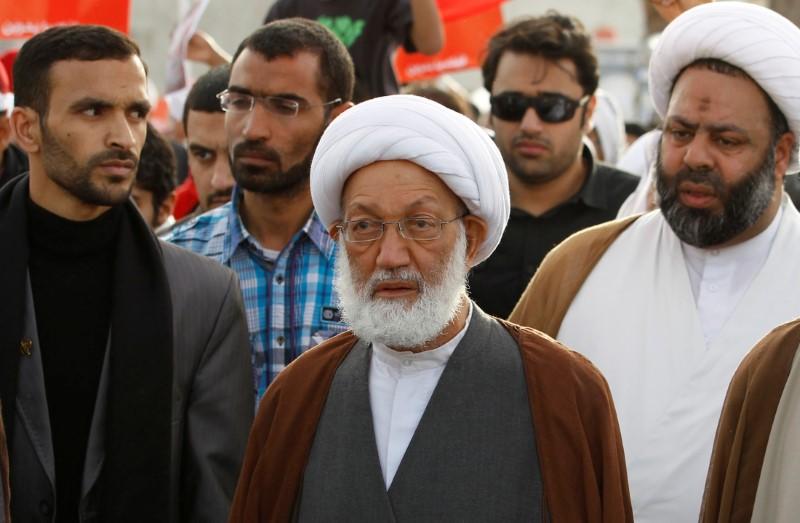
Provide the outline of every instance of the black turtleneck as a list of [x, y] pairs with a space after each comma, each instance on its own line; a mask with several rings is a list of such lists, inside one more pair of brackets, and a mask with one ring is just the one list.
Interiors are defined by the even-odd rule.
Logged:
[[29, 267], [52, 435], [57, 488], [56, 512], [58, 523], [77, 521], [84, 462], [101, 369], [109, 334], [112, 299], [112, 282], [116, 239], [122, 208], [115, 207], [94, 220], [77, 222], [62, 218], [28, 201]]

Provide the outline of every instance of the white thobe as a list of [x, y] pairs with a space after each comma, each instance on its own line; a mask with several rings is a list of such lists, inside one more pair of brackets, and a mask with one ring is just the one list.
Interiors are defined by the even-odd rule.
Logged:
[[[637, 522], [697, 522], [716, 426], [728, 384], [740, 361], [755, 343], [775, 326], [800, 316], [800, 293], [793, 281], [800, 272], [800, 215], [784, 194], [781, 219], [775, 221], [774, 239], [769, 240], [770, 232], [741, 244], [744, 251], [767, 250], [766, 259], [756, 263], [761, 269], [746, 271], [745, 282], [732, 281], [726, 293], [738, 303], [725, 305], [721, 320], [712, 314], [713, 300], [702, 304], [702, 316], [718, 323], [710, 332], [709, 343], [695, 296], [682, 246], [658, 210], [640, 217], [615, 241], [598, 262], [570, 306], [558, 333], [559, 340], [588, 357], [603, 373], [609, 383], [617, 409], [625, 451], [634, 513]], [[757, 260], [761, 257], [749, 252]]]
[[472, 308], [471, 302], [465, 326], [456, 336], [440, 347], [422, 352], [396, 351], [380, 343], [373, 343], [369, 374], [369, 393], [375, 436], [381, 468], [387, 489], [389, 488], [416, 429], [450, 357], [465, 334], [471, 320]]
[[743, 243], [724, 248], [700, 248], [683, 243], [681, 245], [701, 325], [707, 346], [711, 344], [740, 302], [742, 297], [766, 260], [778, 229], [782, 211], [782, 207], [769, 226], [755, 237]]

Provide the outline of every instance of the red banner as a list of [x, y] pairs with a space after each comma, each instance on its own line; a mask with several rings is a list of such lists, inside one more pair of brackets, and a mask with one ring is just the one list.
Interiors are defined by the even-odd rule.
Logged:
[[[436, 77], [445, 73], [479, 67], [482, 61], [488, 40], [504, 24], [498, 1], [494, 0], [489, 8], [462, 18], [452, 19], [445, 22], [445, 46], [437, 55], [427, 56], [417, 53], [409, 54], [400, 49], [395, 55], [395, 67], [400, 83], [407, 83]], [[487, 1], [474, 0], [472, 5], [463, 7], [474, 7], [478, 4], [487, 4]], [[458, 0], [468, 4], [467, 0]]]
[[23, 39], [28, 38], [52, 26], [79, 23], [105, 25], [126, 33], [129, 32], [130, 0], [0, 0], [0, 39]]
[[441, 16], [444, 22], [447, 22], [461, 18], [467, 17], [495, 7], [501, 4], [505, 0], [438, 0], [437, 4]]

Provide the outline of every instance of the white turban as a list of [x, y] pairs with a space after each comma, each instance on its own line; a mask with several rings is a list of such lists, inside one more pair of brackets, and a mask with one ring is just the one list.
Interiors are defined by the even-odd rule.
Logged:
[[[787, 19], [768, 8], [741, 2], [728, 1], [709, 3], [689, 9], [667, 26], [659, 39], [650, 61], [649, 74], [649, 88], [657, 112], [663, 119], [666, 113], [674, 80], [680, 71], [695, 60], [703, 58], [716, 58], [744, 70], [770, 97], [782, 112], [796, 138], [800, 138], [800, 29]], [[789, 168], [792, 172], [800, 169], [795, 150]]]
[[410, 95], [392, 95], [366, 101], [338, 115], [324, 132], [316, 149], [311, 168], [311, 192], [315, 210], [326, 227], [343, 216], [341, 201], [343, 187], [348, 177], [360, 168], [379, 161], [408, 160], [434, 173], [464, 202], [470, 213], [483, 218], [488, 226], [487, 238], [478, 250], [475, 265], [488, 258], [499, 243], [510, 215], [510, 199], [506, 169], [500, 152], [486, 132], [468, 118], [428, 99]]

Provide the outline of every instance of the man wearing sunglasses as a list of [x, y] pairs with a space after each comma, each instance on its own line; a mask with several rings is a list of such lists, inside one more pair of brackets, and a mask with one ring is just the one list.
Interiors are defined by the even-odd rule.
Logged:
[[336, 247], [314, 211], [309, 190], [309, 170], [316, 144], [328, 123], [351, 106], [354, 81], [353, 64], [345, 46], [327, 28], [316, 22], [296, 18], [273, 22], [255, 31], [243, 41], [233, 59], [228, 88], [217, 95], [223, 110], [232, 172], [236, 184], [230, 202], [175, 228], [166, 240], [213, 258], [231, 268], [238, 274], [247, 311], [254, 375], [254, 393], [259, 399], [277, 373], [308, 348], [344, 330], [332, 285]]
[[544, 16], [524, 20], [509, 26], [492, 37], [483, 67], [484, 85], [492, 94], [490, 124], [508, 170], [512, 204], [511, 217], [504, 236], [496, 252], [470, 274], [470, 287], [473, 298], [489, 313], [503, 318], [509, 314], [542, 260], [549, 250], [574, 232], [614, 218], [621, 203], [636, 188], [636, 177], [596, 162], [584, 141], [595, 106], [594, 92], [598, 84], [597, 61], [592, 49], [589, 36], [577, 20], [551, 12]]

